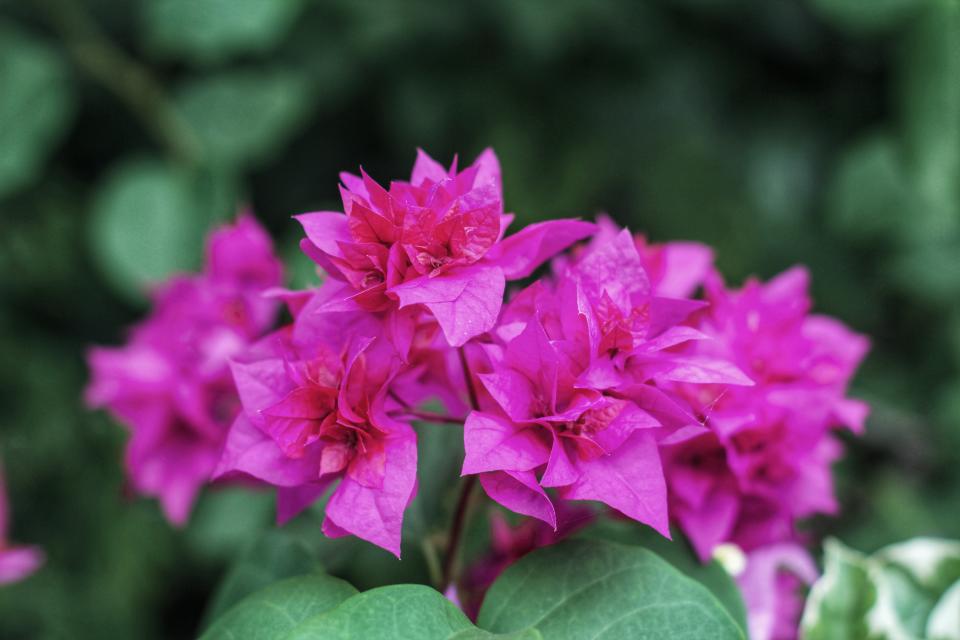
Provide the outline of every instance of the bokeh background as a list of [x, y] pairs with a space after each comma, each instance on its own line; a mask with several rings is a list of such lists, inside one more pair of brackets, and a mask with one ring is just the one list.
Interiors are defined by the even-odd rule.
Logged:
[[[270, 522], [270, 499], [228, 491], [208, 491], [187, 530], [172, 530], [153, 502], [129, 496], [120, 467], [125, 430], [81, 405], [87, 345], [120, 342], [124, 327], [145, 313], [144, 284], [175, 271], [198, 267], [203, 232], [244, 204], [253, 207], [293, 266], [291, 281], [309, 282], [311, 269], [295, 248], [299, 233], [291, 214], [338, 206], [337, 171], [359, 167], [382, 179], [406, 176], [418, 145], [444, 161], [494, 146], [503, 163], [506, 201], [522, 225], [545, 217], [609, 214], [656, 240], [697, 239], [715, 246], [720, 267], [734, 283], [753, 273], [765, 278], [798, 262], [812, 269], [816, 307], [873, 336], [874, 348], [853, 390], [875, 406], [867, 434], [837, 469], [843, 516], [809, 523], [814, 536], [832, 534], [865, 551], [918, 534], [960, 537], [960, 3], [950, 0], [494, 0], [471, 2], [340, 0], [0, 0], [0, 447], [12, 499], [14, 539], [46, 548], [47, 567], [24, 583], [0, 590], [0, 638], [190, 638], [228, 566]], [[371, 571], [386, 580], [392, 569], [371, 555]]]

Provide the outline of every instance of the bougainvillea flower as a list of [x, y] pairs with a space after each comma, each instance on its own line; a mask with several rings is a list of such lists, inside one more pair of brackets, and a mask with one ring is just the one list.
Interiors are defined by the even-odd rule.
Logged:
[[[690, 298], [704, 282], [713, 265], [714, 255], [712, 249], [701, 243], [682, 241], [675, 241], [659, 244], [650, 243], [645, 236], [636, 233], [634, 240], [652, 291], [655, 295], [667, 298]], [[622, 231], [609, 216], [602, 215], [597, 217], [597, 230], [590, 243], [596, 245], [613, 241]]]
[[383, 321], [366, 312], [317, 312], [312, 303], [303, 307], [293, 325], [267, 337], [232, 364], [244, 412], [233, 424], [215, 475], [219, 477], [242, 474], [278, 487], [278, 520], [286, 521], [308, 506], [339, 481], [327, 504], [323, 530], [329, 538], [352, 534], [399, 555], [403, 513], [415, 494], [417, 453], [415, 433], [410, 425], [390, 415], [404, 408], [388, 392], [402, 360], [384, 335]]
[[673, 301], [652, 295], [634, 240], [626, 230], [607, 243], [591, 246], [550, 282], [537, 282], [513, 299], [494, 332], [500, 343], [486, 346], [490, 372], [477, 375], [492, 400], [467, 417], [463, 474], [479, 474], [482, 486], [493, 499], [513, 510], [556, 525], [555, 508], [543, 488], [555, 488], [559, 498], [598, 500], [668, 536], [666, 492], [657, 443], [659, 437], [696, 420], [656, 385], [668, 382], [727, 384], [751, 384], [737, 368], [720, 359], [683, 356], [669, 348], [704, 336], [678, 323], [701, 305], [681, 300]]
[[167, 518], [175, 524], [185, 523], [199, 488], [209, 480], [228, 429], [239, 411], [239, 403], [229, 370], [229, 360], [270, 328], [279, 303], [262, 296], [265, 289], [281, 284], [281, 265], [273, 254], [269, 237], [249, 215], [242, 215], [236, 224], [216, 230], [208, 240], [205, 270], [201, 275], [175, 277], [154, 291], [151, 315], [132, 329], [127, 345], [117, 348], [93, 348], [88, 355], [92, 378], [85, 395], [90, 406], [106, 408], [132, 431], [125, 457], [131, 484], [141, 494], [159, 497]]
[[554, 254], [593, 232], [594, 224], [576, 220], [554, 220], [531, 225], [513, 236], [502, 238], [513, 216], [504, 213], [499, 161], [489, 148], [468, 168], [458, 172], [456, 160], [448, 171], [420, 150], [409, 181], [393, 181], [386, 190], [367, 175], [341, 174], [343, 212], [317, 212], [296, 216], [307, 235], [301, 244], [303, 251], [331, 275], [347, 284], [341, 297], [367, 311], [389, 311], [426, 308], [438, 322], [449, 344], [456, 347], [493, 327], [501, 307], [506, 280], [525, 278]]
[[748, 618], [749, 635], [752, 640], [795, 640], [798, 636], [798, 628], [804, 600], [802, 594], [802, 587], [811, 585], [818, 577], [816, 566], [807, 551], [797, 544], [782, 543], [756, 549], [748, 554], [746, 567], [736, 580], [743, 596]]
[[39, 548], [34, 546], [14, 545], [9, 542], [10, 513], [6, 490], [3, 469], [0, 465], [0, 585], [8, 584], [22, 580], [36, 571], [44, 563], [44, 552]]
[[747, 549], [792, 538], [795, 520], [817, 513], [833, 513], [836, 508], [829, 465], [840, 455], [840, 444], [832, 437], [831, 429], [841, 426], [860, 433], [868, 409], [864, 403], [845, 397], [848, 382], [868, 349], [868, 341], [832, 319], [809, 314], [808, 273], [797, 267], [764, 284], [751, 280], [741, 291], [728, 291], [715, 273], [705, 281], [709, 308], [698, 313], [691, 324], [713, 339], [687, 343], [678, 348], [682, 352], [729, 359], [758, 383], [754, 387], [698, 386], [680, 384], [673, 386], [693, 408], [705, 428], [690, 429], [663, 443], [670, 484], [672, 513], [703, 559], [708, 558], [715, 544], [730, 540]]

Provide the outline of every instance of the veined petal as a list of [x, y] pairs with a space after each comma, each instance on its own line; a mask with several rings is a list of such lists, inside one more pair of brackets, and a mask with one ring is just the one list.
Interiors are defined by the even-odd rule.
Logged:
[[311, 243], [321, 251], [332, 256], [341, 256], [339, 242], [352, 242], [346, 214], [337, 212], [317, 212], [302, 214], [294, 217], [302, 226], [307, 237]]
[[508, 281], [527, 277], [544, 262], [576, 242], [591, 235], [596, 228], [593, 223], [572, 219], [564, 219], [541, 222], [529, 225], [517, 233], [504, 239], [492, 248], [487, 255], [487, 261], [500, 267]]
[[465, 475], [499, 470], [530, 471], [547, 462], [549, 451], [537, 433], [538, 427], [520, 426], [493, 415], [474, 411], [468, 416], [464, 426], [465, 457], [461, 474]]
[[616, 452], [587, 461], [577, 461], [581, 473], [576, 483], [561, 490], [561, 495], [567, 499], [584, 499], [600, 501], [618, 510], [635, 520], [649, 525], [666, 537], [670, 538], [666, 489], [663, 472], [655, 440], [650, 434], [640, 431], [633, 433], [627, 441], [618, 448]]
[[537, 482], [534, 473], [530, 471], [497, 471], [480, 474], [480, 482], [488, 496], [495, 501], [514, 512], [540, 519], [555, 529], [557, 525], [555, 509], [550, 499]]
[[321, 443], [307, 448], [302, 457], [294, 459], [286, 457], [275, 441], [258, 428], [245, 416], [241, 414], [235, 421], [228, 434], [222, 454], [213, 472], [213, 479], [226, 478], [236, 474], [241, 474], [279, 487], [294, 487], [318, 481], [322, 448]]
[[417, 456], [415, 435], [411, 428], [408, 432], [384, 438], [385, 459], [382, 487], [376, 490], [363, 485], [346, 475], [334, 493], [326, 507], [326, 518], [335, 528], [349, 533], [379, 546], [400, 557], [401, 533], [404, 511], [415, 491]]
[[398, 296], [401, 308], [415, 304], [422, 304], [430, 309], [440, 326], [450, 346], [459, 347], [472, 338], [493, 328], [501, 307], [505, 283], [503, 272], [498, 267], [482, 266], [473, 266], [451, 271], [436, 277], [422, 276], [387, 290]]
[[326, 492], [333, 480], [333, 479], [290, 487], [277, 487], [277, 514], [276, 521], [278, 526], [282, 526], [312, 504]]

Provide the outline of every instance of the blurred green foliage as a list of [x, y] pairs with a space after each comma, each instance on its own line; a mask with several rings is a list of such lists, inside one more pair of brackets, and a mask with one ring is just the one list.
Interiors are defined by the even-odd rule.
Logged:
[[[295, 574], [296, 545], [276, 557], [268, 572], [250, 545], [272, 525], [269, 498], [245, 499], [229, 491], [209, 491], [186, 531], [170, 530], [153, 503], [128, 496], [121, 470], [124, 430], [81, 406], [86, 345], [119, 342], [124, 327], [144, 312], [143, 286], [175, 270], [196, 267], [204, 229], [250, 205], [274, 234], [284, 255], [295, 256], [298, 230], [290, 214], [338, 206], [337, 171], [363, 166], [377, 178], [406, 175], [418, 145], [444, 160], [494, 145], [503, 163], [507, 204], [522, 225], [547, 216], [590, 215], [601, 209], [657, 240], [688, 238], [712, 243], [731, 282], [753, 273], [767, 277], [799, 261], [812, 267], [816, 306], [874, 337], [874, 349], [854, 390], [875, 405], [868, 433], [838, 467], [842, 517], [810, 523], [815, 539], [830, 532], [865, 552], [917, 534], [960, 537], [960, 181], [960, 3], [952, 0], [667, 0], [439, 2], [351, 0], [0, 0], [0, 444], [11, 491], [14, 539], [44, 545], [50, 559], [39, 575], [0, 592], [0, 638], [173, 638], [192, 637], [211, 598], [236, 598], [271, 578]], [[440, 446], [421, 471], [421, 495], [410, 519], [419, 539], [401, 564], [366, 546], [335, 547], [320, 556], [329, 572], [345, 576], [344, 555], [357, 563], [366, 581], [426, 580], [432, 565], [431, 541], [442, 533], [456, 471]], [[243, 587], [232, 597], [213, 590], [237, 556], [255, 568], [230, 570]], [[306, 520], [301, 538], [317, 545], [316, 521]], [[292, 270], [301, 284], [313, 276], [299, 257]]]

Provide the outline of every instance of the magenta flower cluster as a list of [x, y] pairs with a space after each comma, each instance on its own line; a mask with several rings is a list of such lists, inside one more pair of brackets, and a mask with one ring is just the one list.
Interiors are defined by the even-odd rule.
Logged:
[[106, 408], [132, 431], [125, 458], [130, 482], [134, 491], [159, 498], [168, 519], [178, 525], [186, 521], [198, 490], [211, 479], [229, 428], [240, 412], [240, 403], [228, 364], [274, 325], [278, 303], [261, 295], [282, 282], [282, 266], [274, 255], [270, 238], [248, 213], [231, 226], [219, 229], [208, 239], [204, 269], [198, 276], [175, 276], [152, 293], [153, 308], [149, 316], [132, 330], [127, 344], [120, 348], [93, 348], [88, 355], [92, 378], [85, 395], [90, 406]]
[[[330, 491], [322, 530], [328, 536], [354, 535], [399, 555], [404, 512], [417, 491], [417, 436], [410, 422], [426, 418], [424, 404], [442, 402], [446, 421], [464, 425], [463, 476], [476, 476], [490, 499], [555, 531], [564, 501], [594, 501], [670, 537], [671, 524], [681, 529], [704, 560], [726, 542], [758, 555], [751, 576], [764, 575], [772, 545], [794, 545], [798, 518], [836, 511], [829, 465], [839, 454], [836, 429], [862, 430], [867, 407], [846, 397], [847, 384], [868, 348], [867, 340], [829, 318], [811, 315], [807, 272], [797, 267], [765, 284], [752, 280], [739, 290], [729, 290], [713, 266], [712, 250], [695, 242], [654, 245], [601, 217], [596, 224], [572, 219], [546, 221], [508, 235], [513, 216], [504, 210], [499, 162], [489, 149], [467, 168], [444, 167], [420, 151], [409, 180], [382, 186], [367, 175], [341, 174], [342, 210], [297, 215], [305, 234], [300, 247], [323, 270], [323, 285], [306, 291], [277, 290], [281, 272], [265, 235], [248, 216], [213, 235], [202, 275], [175, 278], [155, 294], [153, 311], [122, 348], [91, 351], [90, 404], [107, 408], [133, 431], [126, 457], [133, 487], [160, 498], [171, 521], [183, 523], [200, 484], [243, 479], [277, 487], [279, 520], [289, 519]], [[278, 302], [285, 302], [293, 321], [269, 334]], [[506, 282], [528, 279], [544, 265], [542, 277], [505, 295]]]

